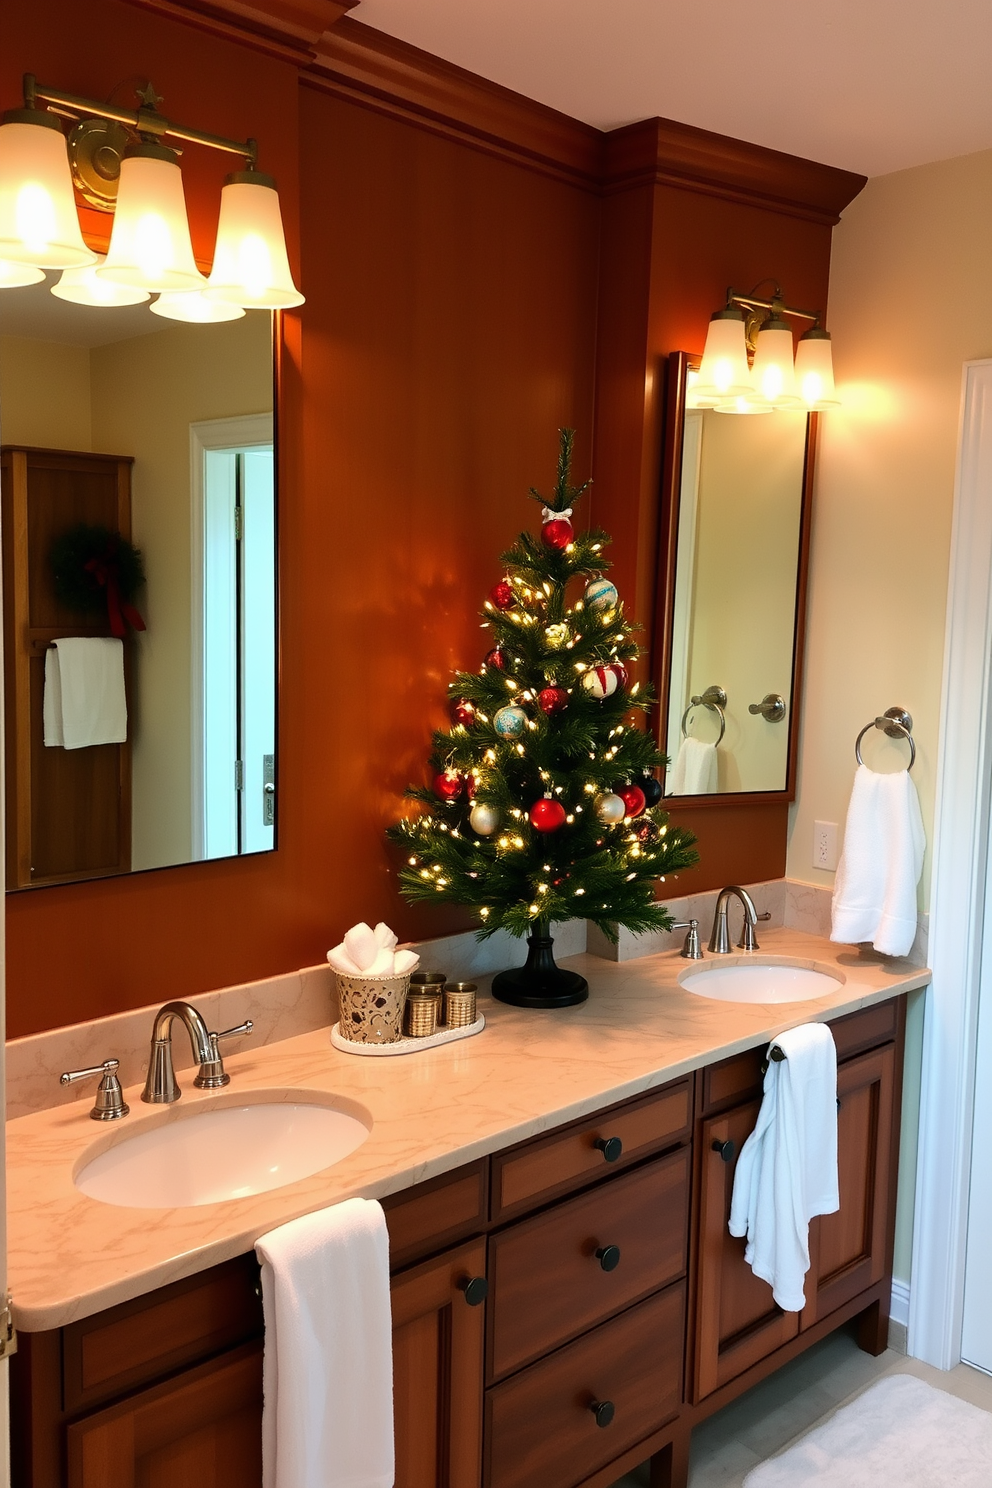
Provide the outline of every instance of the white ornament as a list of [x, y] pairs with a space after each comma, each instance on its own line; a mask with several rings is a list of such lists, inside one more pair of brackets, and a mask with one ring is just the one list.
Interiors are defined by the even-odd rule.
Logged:
[[608, 580], [604, 578], [599, 578], [591, 581], [586, 587], [584, 595], [584, 601], [586, 608], [597, 614], [604, 614], [615, 609], [619, 601], [619, 595], [615, 586]]
[[499, 815], [495, 808], [487, 804], [480, 802], [474, 805], [469, 816], [469, 824], [474, 832], [480, 836], [489, 836], [496, 830], [499, 824]]
[[600, 666], [591, 668], [582, 675], [582, 684], [585, 690], [594, 698], [603, 699], [610, 696], [618, 689], [618, 678], [614, 669], [610, 666]]
[[598, 818], [603, 824], [610, 825], [616, 824], [624, 819], [626, 812], [626, 804], [620, 796], [612, 792], [601, 792], [594, 797], [593, 807]]

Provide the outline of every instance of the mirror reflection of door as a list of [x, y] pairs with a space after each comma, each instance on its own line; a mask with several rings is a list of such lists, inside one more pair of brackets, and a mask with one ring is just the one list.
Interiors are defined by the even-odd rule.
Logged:
[[275, 527], [274, 472], [271, 415], [200, 422], [191, 429], [194, 477], [193, 518], [200, 540], [194, 543], [193, 606], [193, 679], [193, 856], [211, 858], [271, 850], [275, 835]]

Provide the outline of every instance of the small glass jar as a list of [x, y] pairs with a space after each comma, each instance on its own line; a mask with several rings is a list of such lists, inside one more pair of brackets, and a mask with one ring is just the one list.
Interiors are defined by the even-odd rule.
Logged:
[[477, 985], [470, 982], [455, 982], [444, 985], [444, 1015], [445, 1025], [450, 1028], [464, 1027], [475, 1022], [477, 1018], [476, 1004], [477, 996]]
[[405, 1032], [408, 1037], [417, 1038], [428, 1037], [435, 1032], [440, 1021], [442, 1009], [442, 992], [445, 982], [444, 973], [418, 972], [411, 975], [405, 1013]]

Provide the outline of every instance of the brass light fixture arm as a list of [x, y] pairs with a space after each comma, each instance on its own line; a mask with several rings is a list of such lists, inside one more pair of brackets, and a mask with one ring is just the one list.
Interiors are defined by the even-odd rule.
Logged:
[[[785, 315], [810, 322], [815, 326], [819, 326], [822, 313], [787, 305], [782, 297], [782, 291], [776, 280], [763, 281], [747, 294], [739, 293], [731, 287], [727, 289], [727, 308], [738, 307], [745, 311], [745, 336], [750, 354], [754, 352], [757, 334], [769, 317], [781, 317]], [[772, 299], [758, 297], [756, 291], [765, 281], [775, 285]]]
[[[257, 169], [258, 146], [256, 140], [237, 141], [174, 123], [158, 112], [157, 108], [149, 104], [136, 110], [129, 110], [39, 85], [35, 76], [29, 73], [24, 75], [23, 83], [25, 108], [32, 109], [44, 104], [63, 117], [77, 119], [82, 115], [105, 119], [134, 130], [141, 136], [156, 140], [166, 137], [215, 149], [240, 156], [246, 160], [249, 169]], [[149, 97], [155, 97], [149, 88]]]

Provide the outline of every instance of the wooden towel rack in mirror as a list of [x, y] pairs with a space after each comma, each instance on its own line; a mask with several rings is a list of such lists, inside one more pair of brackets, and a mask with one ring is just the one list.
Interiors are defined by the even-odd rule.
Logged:
[[[748, 416], [690, 407], [689, 380], [699, 357], [680, 351], [670, 355], [663, 465], [654, 679], [659, 698], [658, 743], [670, 759], [664, 786], [666, 796], [706, 804], [794, 799], [815, 443], [817, 415], [800, 409]], [[718, 691], [726, 698], [719, 710], [691, 704]]]

